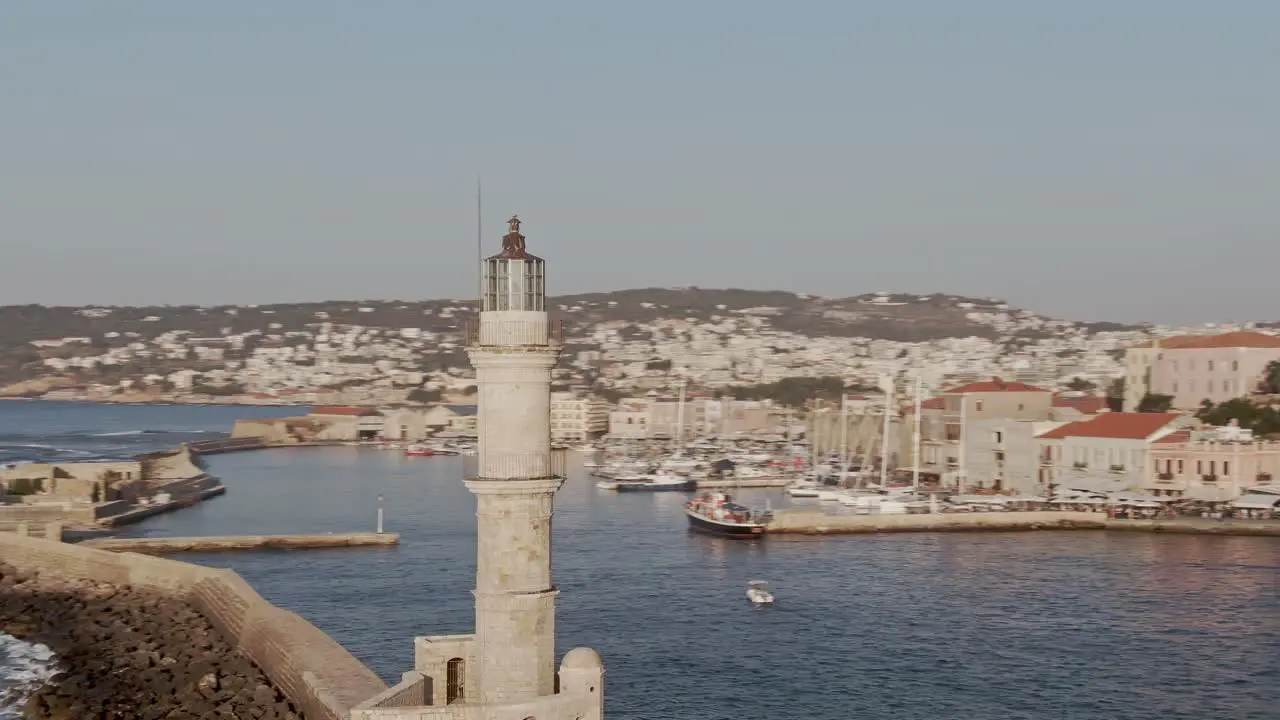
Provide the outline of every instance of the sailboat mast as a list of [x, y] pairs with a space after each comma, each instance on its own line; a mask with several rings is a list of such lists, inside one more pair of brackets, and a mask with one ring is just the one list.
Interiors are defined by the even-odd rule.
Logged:
[[841, 421], [841, 475], [839, 484], [843, 487], [847, 479], [849, 471], [848, 413], [849, 407], [848, 398], [847, 394], [842, 393], [841, 400], [840, 423]]
[[913, 476], [912, 483], [913, 491], [919, 491], [920, 468], [922, 409], [922, 399], [923, 381], [922, 376], [918, 374], [916, 380], [914, 407], [913, 457]]
[[881, 465], [879, 482], [882, 488], [887, 486], [889, 453], [889, 441], [894, 391], [892, 380], [885, 383], [885, 391], [884, 424], [882, 434]]

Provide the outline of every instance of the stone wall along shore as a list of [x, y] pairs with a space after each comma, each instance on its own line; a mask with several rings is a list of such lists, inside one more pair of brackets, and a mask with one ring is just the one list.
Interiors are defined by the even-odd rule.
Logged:
[[50, 684], [30, 696], [23, 715], [31, 720], [78, 720], [82, 718], [138, 718], [143, 720], [228, 717], [268, 720], [297, 720], [304, 716], [244, 654], [227, 643], [205, 618], [183, 600], [159, 591], [20, 571], [0, 561], [0, 629], [21, 639], [43, 643], [58, 655], [60, 671]]
[[[275, 718], [304, 717], [308, 720], [346, 720], [351, 707], [386, 690], [386, 684], [327, 635], [297, 615], [269, 604], [234, 572], [130, 553], [117, 553], [8, 534], [0, 535], [0, 560], [6, 580], [0, 580], [0, 630], [50, 645], [68, 664], [55, 687], [42, 691], [31, 707], [33, 718], [193, 718], [204, 717]], [[129, 712], [117, 703], [139, 702], [138, 698], [148, 699]], [[154, 714], [151, 708], [170, 707], [166, 714]], [[201, 712], [178, 708], [185, 702]]]

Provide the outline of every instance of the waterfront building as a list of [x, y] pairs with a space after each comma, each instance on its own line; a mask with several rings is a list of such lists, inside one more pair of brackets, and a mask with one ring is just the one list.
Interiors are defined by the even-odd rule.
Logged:
[[1280, 442], [1254, 438], [1250, 432], [1236, 427], [1224, 427], [1178, 431], [1156, 440], [1151, 449], [1152, 461], [1148, 467], [1146, 488], [1154, 494], [1211, 502], [1234, 499], [1254, 488], [1280, 488]]
[[309, 413], [308, 417], [322, 423], [323, 427], [318, 429], [313, 439], [318, 440], [350, 441], [361, 440], [376, 440], [382, 437], [385, 421], [383, 414], [376, 409], [364, 407], [322, 406]]
[[1126, 376], [1125, 411], [1134, 411], [1144, 395], [1171, 395], [1173, 409], [1190, 411], [1198, 408], [1205, 399], [1217, 403], [1254, 393], [1268, 364], [1280, 359], [1280, 337], [1254, 331], [1236, 331], [1217, 335], [1172, 337], [1126, 350]]
[[554, 442], [584, 442], [594, 440], [609, 430], [609, 409], [607, 403], [582, 391], [564, 391], [551, 393], [551, 437]]
[[1188, 420], [1184, 416], [1174, 413], [1120, 413], [1102, 413], [1087, 420], [1067, 423], [1043, 433], [1036, 438], [1039, 463], [1038, 484], [1045, 492], [1073, 489], [1097, 492], [1135, 491], [1144, 487], [1148, 480], [1148, 470], [1153, 444], [1161, 438], [1180, 429]]
[[608, 414], [608, 432], [610, 437], [630, 439], [636, 439], [649, 437], [650, 406], [651, 402], [648, 398], [626, 398], [619, 401], [616, 408]]
[[477, 555], [474, 634], [419, 637], [414, 640], [415, 666], [397, 686], [352, 711], [352, 720], [528, 720], [600, 720], [603, 716], [603, 666], [596, 652], [582, 647], [570, 651], [562, 659], [558, 672], [555, 663], [555, 604], [558, 593], [551, 574], [551, 525], [554, 496], [565, 479], [551, 451], [551, 372], [562, 348], [546, 312], [545, 261], [526, 252], [518, 218], [512, 218], [500, 253], [482, 261], [482, 313], [468, 328], [468, 353], [475, 368], [478, 397], [478, 453], [473, 474], [464, 481], [477, 503]]
[[455, 435], [476, 436], [478, 423], [478, 406], [465, 404], [439, 404], [428, 409], [423, 422], [431, 433], [446, 433]]
[[[924, 435], [925, 425], [922, 421], [921, 446], [922, 466], [939, 472], [944, 486], [960, 489], [968, 488], [972, 483], [980, 483], [982, 487], [991, 487], [992, 477], [970, 465], [967, 451], [972, 444], [984, 444], [981, 438], [973, 439], [968, 437], [966, 428], [977, 422], [987, 420], [1040, 421], [1050, 420], [1054, 396], [1050, 390], [993, 376], [990, 380], [968, 383], [948, 389], [941, 394], [940, 422], [928, 424], [932, 435]], [[988, 448], [994, 463], [995, 452], [1002, 452], [1001, 441]]]

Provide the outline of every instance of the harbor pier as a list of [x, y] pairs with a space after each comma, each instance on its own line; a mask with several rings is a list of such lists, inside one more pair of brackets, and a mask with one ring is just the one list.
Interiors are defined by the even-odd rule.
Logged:
[[329, 533], [323, 534], [182, 537], [108, 538], [86, 540], [80, 545], [102, 550], [156, 555], [186, 552], [215, 552], [249, 550], [338, 548], [347, 547], [391, 547], [399, 544], [399, 533]]

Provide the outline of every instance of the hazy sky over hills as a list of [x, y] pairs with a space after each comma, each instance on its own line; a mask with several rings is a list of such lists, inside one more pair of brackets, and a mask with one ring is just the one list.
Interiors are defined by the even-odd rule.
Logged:
[[551, 261], [553, 290], [560, 293], [659, 285], [774, 288], [834, 295], [889, 290], [999, 296], [1042, 312], [1074, 318], [1184, 322], [1280, 318], [1280, 45], [1280, 4], [1270, 0], [1141, 0], [1052, 3], [1004, 0], [865, 2], [461, 2], [309, 0], [103, 3], [65, 1], [0, 4], [0, 303], [196, 303], [467, 296], [475, 286], [475, 178], [484, 178], [486, 249], [497, 249], [507, 215], [520, 212], [531, 248]]

